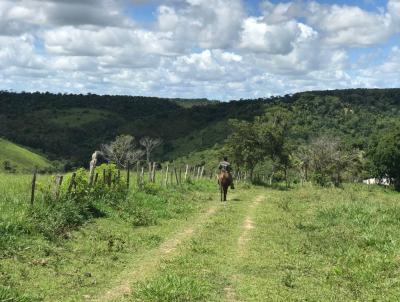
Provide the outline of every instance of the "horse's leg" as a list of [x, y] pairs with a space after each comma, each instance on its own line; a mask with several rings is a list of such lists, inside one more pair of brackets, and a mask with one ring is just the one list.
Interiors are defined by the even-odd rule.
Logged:
[[225, 186], [224, 189], [224, 201], [226, 201], [227, 192], [228, 190], [228, 186]]
[[220, 200], [222, 203], [223, 199], [223, 187], [221, 183], [220, 184]]

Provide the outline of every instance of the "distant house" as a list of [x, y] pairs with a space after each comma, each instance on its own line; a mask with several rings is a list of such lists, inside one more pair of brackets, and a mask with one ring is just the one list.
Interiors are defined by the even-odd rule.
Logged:
[[388, 178], [381, 178], [383, 179], [375, 178], [372, 178], [364, 180], [363, 181], [364, 184], [372, 185], [376, 184], [380, 185], [389, 186], [391, 184], [391, 180]]

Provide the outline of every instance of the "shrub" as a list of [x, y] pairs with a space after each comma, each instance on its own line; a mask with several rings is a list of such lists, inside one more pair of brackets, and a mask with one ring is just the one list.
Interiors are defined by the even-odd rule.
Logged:
[[82, 168], [78, 169], [75, 173], [66, 175], [57, 196], [49, 188], [40, 186], [43, 194], [43, 202], [35, 204], [30, 210], [30, 220], [37, 230], [49, 239], [54, 239], [60, 236], [66, 235], [69, 231], [81, 225], [86, 221], [92, 218], [104, 215], [95, 205], [100, 201], [107, 202], [114, 205], [125, 199], [127, 192], [124, 179], [118, 176], [116, 165], [110, 164], [104, 164], [96, 168], [96, 173], [107, 176], [104, 180], [98, 177], [97, 182], [91, 185], [87, 182], [89, 176], [86, 170]]

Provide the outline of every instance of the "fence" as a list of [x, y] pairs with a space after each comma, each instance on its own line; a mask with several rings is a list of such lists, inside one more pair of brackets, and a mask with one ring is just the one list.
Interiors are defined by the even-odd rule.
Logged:
[[[149, 163], [145, 162], [138, 162], [134, 168], [130, 167], [123, 171], [118, 169], [114, 173], [110, 170], [102, 169], [102, 174], [90, 172], [88, 174], [88, 187], [101, 184], [110, 187], [118, 180], [119, 182], [123, 176], [126, 182], [126, 187], [129, 189], [133, 182], [137, 188], [141, 188], [146, 183], [153, 183], [164, 187], [180, 185], [186, 182], [191, 182], [203, 179], [217, 179], [218, 170], [207, 169], [203, 166], [192, 166], [188, 164], [176, 166], [168, 163], [162, 166], [160, 163], [154, 162]], [[54, 175], [51, 188], [52, 193], [57, 199], [60, 194], [60, 189], [66, 178], [62, 175]], [[233, 173], [234, 182], [245, 182], [249, 180], [249, 173], [246, 171], [238, 171]], [[30, 204], [33, 204], [35, 200], [36, 183], [38, 178], [38, 174], [36, 170], [32, 176]], [[76, 186], [76, 174], [74, 171], [69, 180], [67, 187], [67, 194], [70, 194]]]

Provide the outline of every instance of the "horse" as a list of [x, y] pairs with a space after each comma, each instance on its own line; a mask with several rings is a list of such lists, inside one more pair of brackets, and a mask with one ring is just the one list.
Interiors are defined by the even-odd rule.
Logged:
[[220, 174], [218, 176], [218, 182], [220, 189], [220, 197], [221, 201], [226, 201], [226, 197], [228, 189], [228, 187], [232, 184], [233, 178], [232, 180], [232, 176], [229, 172], [221, 170]]

